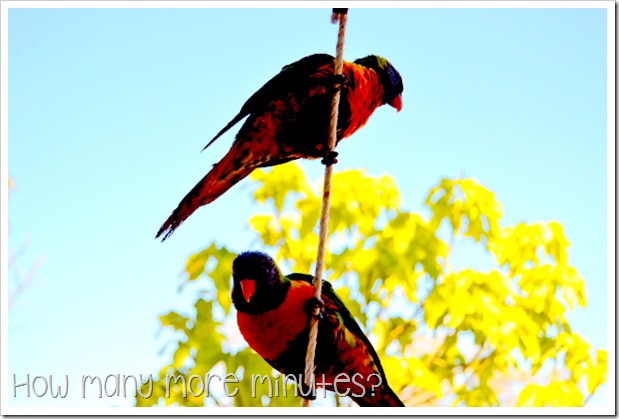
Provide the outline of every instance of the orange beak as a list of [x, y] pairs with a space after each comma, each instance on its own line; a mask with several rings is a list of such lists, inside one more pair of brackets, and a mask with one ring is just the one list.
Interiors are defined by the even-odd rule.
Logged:
[[403, 95], [399, 94], [390, 102], [389, 101], [389, 105], [393, 107], [399, 112], [402, 108], [402, 96]]
[[255, 280], [251, 279], [244, 279], [239, 282], [240, 284], [242, 293], [244, 298], [246, 302], [249, 302], [255, 293]]

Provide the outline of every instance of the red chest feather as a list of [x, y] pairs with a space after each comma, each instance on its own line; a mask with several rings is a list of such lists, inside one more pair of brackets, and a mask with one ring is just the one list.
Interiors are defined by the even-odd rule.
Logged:
[[237, 312], [237, 319], [240, 331], [251, 348], [264, 358], [270, 360], [276, 359], [288, 346], [289, 342], [293, 341], [306, 327], [308, 323], [308, 315], [304, 308], [305, 302], [313, 295], [314, 289], [310, 284], [298, 281], [291, 281], [291, 285], [285, 300], [279, 307], [257, 315]]
[[[347, 138], [364, 125], [377, 107], [381, 106], [384, 90], [380, 83], [378, 74], [373, 70], [354, 63], [346, 62], [344, 64], [343, 71], [350, 83], [350, 86], [344, 90], [342, 99], [347, 101], [350, 109], [350, 114], [348, 120], [342, 125], [340, 125], [341, 132], [339, 138]], [[325, 78], [329, 79], [333, 77], [333, 66], [331, 63], [320, 68], [310, 77], [315, 78]], [[309, 95], [325, 95], [328, 90], [321, 86], [310, 91]]]
[[341, 135], [343, 139], [351, 135], [366, 123], [376, 108], [382, 104], [383, 89], [379, 82], [379, 78], [375, 71], [366, 68], [362, 66], [351, 63], [345, 63], [344, 72], [349, 80], [354, 80], [354, 87], [346, 91], [346, 99], [350, 107], [350, 118], [347, 125]]

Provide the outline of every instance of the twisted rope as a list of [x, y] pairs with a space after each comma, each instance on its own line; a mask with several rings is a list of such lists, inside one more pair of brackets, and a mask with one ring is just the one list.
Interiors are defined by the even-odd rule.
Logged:
[[[321, 301], [322, 278], [324, 269], [324, 258], [328, 231], [331, 185], [332, 166], [335, 162], [333, 158], [324, 159], [325, 169], [320, 224], [316, 269], [313, 283], [315, 290], [314, 297]], [[315, 388], [314, 371], [314, 364], [318, 330], [318, 317], [321, 309], [317, 306], [310, 317], [309, 339], [305, 363], [305, 384], [312, 394]], [[334, 9], [331, 18], [332, 24], [339, 21], [339, 25], [334, 66], [334, 76], [336, 77], [342, 74], [343, 66], [343, 50], [348, 8]], [[330, 119], [329, 138], [326, 155], [332, 155], [337, 141], [337, 126], [340, 97], [340, 91], [338, 87], [333, 94]], [[308, 399], [303, 399], [302, 406], [308, 407], [310, 403]]]

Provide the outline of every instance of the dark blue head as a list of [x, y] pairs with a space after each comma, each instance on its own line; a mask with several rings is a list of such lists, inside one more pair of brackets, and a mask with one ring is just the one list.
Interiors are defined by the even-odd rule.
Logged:
[[269, 256], [263, 253], [255, 251], [247, 251], [238, 255], [233, 262], [232, 268], [233, 280], [232, 299], [237, 310], [250, 313], [257, 313], [269, 310], [277, 306], [284, 298], [288, 290], [289, 282], [280, 272], [273, 259]]
[[402, 105], [403, 81], [398, 71], [385, 59], [379, 56], [374, 55], [370, 55], [356, 60], [353, 62], [376, 71], [379, 76], [379, 80], [384, 90], [383, 99], [382, 103], [391, 105], [400, 112]]

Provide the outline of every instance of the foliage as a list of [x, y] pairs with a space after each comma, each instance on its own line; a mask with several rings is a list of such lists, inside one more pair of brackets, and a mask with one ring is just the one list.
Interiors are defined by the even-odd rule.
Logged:
[[[433, 405], [450, 406], [582, 406], [606, 378], [606, 350], [595, 350], [580, 336], [571, 330], [565, 316], [567, 311], [586, 304], [585, 283], [568, 259], [568, 242], [559, 222], [520, 223], [512, 226], [501, 226], [502, 208], [493, 193], [472, 179], [444, 179], [428, 193], [422, 213], [404, 211], [395, 180], [389, 176], [373, 177], [357, 169], [334, 173], [326, 276], [370, 337], [382, 359], [391, 386], [409, 406]], [[275, 374], [267, 364], [245, 345], [238, 333], [230, 300], [231, 263], [237, 252], [213, 243], [187, 260], [185, 285], [199, 282], [198, 299], [189, 315], [171, 312], [160, 317], [162, 327], [176, 331], [171, 338], [176, 347], [170, 364], [161, 369], [152, 398], [137, 398], [137, 405], [172, 404], [191, 406], [214, 405], [300, 405], [296, 397], [265, 397], [266, 389], [259, 386], [256, 397], [251, 396], [251, 374]], [[265, 171], [255, 171], [251, 177], [257, 185], [254, 199], [269, 211], [252, 216], [248, 223], [260, 239], [257, 248], [273, 255], [284, 272], [314, 273], [321, 195], [297, 164], [288, 164]], [[165, 374], [203, 375], [215, 372], [237, 374], [239, 391], [235, 397], [226, 397], [222, 389], [212, 389], [208, 397], [185, 397], [180, 387], [172, 388], [169, 397], [165, 397]], [[349, 399], [335, 399], [336, 404], [350, 405]]]

